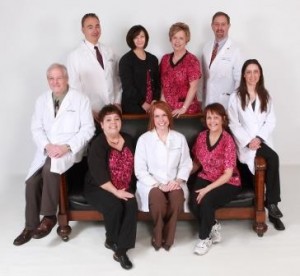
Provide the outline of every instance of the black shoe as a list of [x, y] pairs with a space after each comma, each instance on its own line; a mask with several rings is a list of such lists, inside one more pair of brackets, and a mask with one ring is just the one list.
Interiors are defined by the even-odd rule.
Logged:
[[106, 248], [112, 250], [114, 252], [116, 252], [118, 247], [116, 243], [114, 242], [108, 241], [107, 238], [104, 244]]
[[23, 245], [24, 244], [31, 240], [32, 237], [34, 233], [34, 230], [29, 230], [25, 228], [19, 236], [14, 240], [13, 244], [17, 246]]
[[121, 267], [127, 270], [131, 269], [133, 266], [132, 262], [129, 259], [126, 253], [119, 256], [115, 253], [113, 256], [114, 260], [120, 263]]
[[279, 218], [275, 218], [271, 216], [269, 216], [269, 220], [272, 224], [273, 223], [275, 229], [279, 231], [281, 231], [285, 230], [285, 227], [283, 223]]
[[282, 212], [280, 210], [277, 205], [278, 204], [270, 204], [266, 206], [268, 207], [267, 208], [269, 212], [269, 216], [273, 217], [274, 218], [282, 218], [283, 216]]

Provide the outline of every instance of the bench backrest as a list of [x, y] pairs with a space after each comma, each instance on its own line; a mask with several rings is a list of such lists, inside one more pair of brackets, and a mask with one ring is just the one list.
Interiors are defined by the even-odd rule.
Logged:
[[[183, 115], [178, 118], [174, 119], [174, 130], [175, 130], [183, 134], [186, 138], [188, 144], [191, 149], [200, 131], [204, 129], [203, 125], [201, 121], [201, 114], [196, 114], [194, 115]], [[122, 131], [127, 133], [132, 136], [135, 142], [136, 142], [140, 135], [147, 131], [148, 124], [149, 118], [148, 120], [148, 115], [124, 115], [122, 122]]]

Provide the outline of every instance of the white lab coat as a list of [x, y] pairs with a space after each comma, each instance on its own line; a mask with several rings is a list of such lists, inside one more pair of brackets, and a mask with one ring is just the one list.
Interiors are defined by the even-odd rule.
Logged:
[[71, 52], [68, 58], [67, 65], [69, 76], [69, 83], [71, 87], [83, 93], [89, 97], [93, 111], [98, 112], [104, 105], [117, 103], [121, 103], [121, 84], [118, 72], [118, 62], [111, 49], [101, 44], [98, 45], [100, 51], [102, 55], [104, 64], [104, 70], [100, 65], [96, 57], [96, 53], [92, 44], [86, 41], [82, 41], [78, 48]]
[[[156, 131], [152, 130], [145, 133], [138, 139], [135, 154], [134, 166], [137, 179], [137, 187], [136, 196], [139, 210], [146, 212], [149, 212], [149, 205], [148, 196], [150, 191], [156, 183], [167, 184], [170, 180], [174, 180], [177, 178], [187, 181], [192, 168], [192, 162], [189, 151], [189, 148], [185, 138], [182, 134], [173, 130], [170, 130], [165, 144], [160, 140]], [[184, 206], [184, 211], [188, 211], [188, 192], [187, 185], [183, 183], [182, 187], [184, 194], [185, 201]]]
[[213, 48], [214, 48], [214, 41], [210, 41], [204, 46], [202, 58], [203, 74], [203, 98], [204, 106], [216, 102], [220, 103], [227, 109], [229, 97], [235, 90], [239, 86], [241, 74], [241, 69], [243, 62], [239, 48], [234, 44], [229, 37], [220, 50], [212, 63], [210, 69], [209, 66], [210, 62]]
[[251, 140], [257, 136], [263, 139], [264, 143], [273, 149], [273, 144], [271, 135], [275, 126], [276, 122], [273, 105], [271, 99], [269, 100], [268, 107], [266, 112], [261, 113], [261, 103], [257, 95], [255, 105], [255, 110], [253, 111], [250, 101], [244, 110], [242, 109], [241, 102], [236, 92], [230, 96], [228, 110], [229, 119], [230, 121], [229, 126], [233, 134], [238, 147], [238, 157], [241, 162], [247, 164], [251, 172], [254, 174], [254, 161], [256, 154], [256, 150], [250, 150], [247, 146]]
[[52, 91], [48, 91], [39, 97], [36, 102], [35, 109], [32, 119], [31, 128], [33, 138], [37, 146], [37, 150], [33, 161], [31, 165], [26, 179], [27, 179], [43, 166], [47, 157], [45, 153], [45, 146], [49, 143], [62, 145], [63, 144], [69, 144], [72, 152], [68, 153], [60, 158], [51, 158], [51, 167], [50, 171], [61, 174], [71, 167], [75, 163], [80, 161], [84, 152], [85, 147], [94, 134], [95, 129], [89, 99], [84, 95], [74, 90], [69, 89], [69, 90], [64, 98], [56, 116], [54, 116], [54, 108], [52, 96]]

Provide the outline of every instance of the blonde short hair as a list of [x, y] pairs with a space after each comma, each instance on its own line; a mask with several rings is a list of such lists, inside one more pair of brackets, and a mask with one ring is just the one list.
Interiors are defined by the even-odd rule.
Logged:
[[191, 37], [189, 26], [187, 24], [180, 22], [178, 22], [174, 24], [170, 27], [169, 32], [169, 39], [171, 40], [174, 35], [178, 32], [180, 31], [184, 31], [184, 34], [185, 32], [187, 38], [187, 42], [189, 42]]

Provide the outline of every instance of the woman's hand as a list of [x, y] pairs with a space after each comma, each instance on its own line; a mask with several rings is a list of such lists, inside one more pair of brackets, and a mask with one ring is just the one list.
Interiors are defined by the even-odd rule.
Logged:
[[170, 191], [177, 190], [181, 189], [181, 186], [179, 181], [176, 180], [172, 180], [170, 181], [165, 185], [163, 185], [167, 191]]
[[126, 191], [125, 188], [124, 189], [116, 190], [114, 194], [114, 195], [120, 199], [122, 199], [126, 201], [129, 199], [134, 197], [134, 195]]
[[253, 138], [248, 145], [249, 149], [253, 150], [257, 150], [258, 149], [261, 147], [261, 139], [260, 139], [256, 137], [257, 138]]
[[151, 104], [146, 103], [148, 102], [144, 102], [142, 106], [142, 107], [145, 111], [147, 114], [149, 112], [151, 105]]
[[202, 199], [210, 190], [208, 187], [208, 186], [204, 188], [201, 188], [201, 189], [194, 191], [197, 193], [198, 193], [196, 200], [198, 204], [200, 203]]
[[178, 117], [186, 112], [186, 108], [185, 107], [181, 107], [183, 108], [173, 110], [172, 112], [172, 116], [174, 117]]

